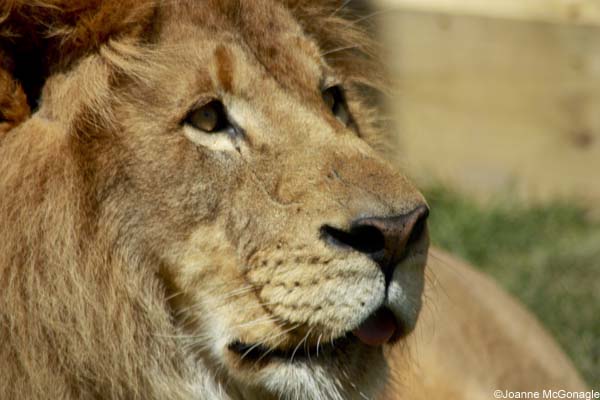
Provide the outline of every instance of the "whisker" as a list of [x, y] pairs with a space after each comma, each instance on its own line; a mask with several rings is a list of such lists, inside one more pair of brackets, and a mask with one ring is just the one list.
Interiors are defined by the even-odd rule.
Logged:
[[222, 298], [223, 300], [227, 300], [233, 297], [237, 297], [237, 296], [245, 294], [254, 290], [256, 288], [253, 286], [246, 286], [248, 287], [241, 288], [233, 291], [227, 294], [223, 297]]
[[367, 400], [371, 400], [369, 397], [360, 390], [358, 388], [352, 381], [345, 370], [341, 366], [340, 370], [346, 381], [359, 395], [362, 399]]
[[256, 348], [262, 345], [260, 342], [258, 342], [249, 348], [241, 357], [241, 359], [243, 359]]
[[377, 16], [393, 11], [393, 9], [392, 8], [388, 8], [386, 9], [378, 10], [359, 18], [352, 20], [350, 24], [355, 25], [368, 20]]
[[268, 315], [268, 316], [260, 318], [257, 319], [252, 321], [240, 324], [234, 326], [234, 328], [242, 328], [257, 325], [264, 323], [270, 322], [274, 322], [275, 320], [273, 316]]
[[335, 53], [340, 52], [347, 50], [358, 49], [364, 46], [360, 45], [350, 45], [348, 46], [344, 46], [332, 49], [321, 53], [321, 56], [324, 57]]
[[[268, 350], [256, 360], [257, 363], [265, 357], [276, 349], [285, 339], [286, 338], [282, 338], [272, 345], [270, 345]], [[278, 337], [282, 336], [296, 329], [302, 325], [298, 324], [286, 330], [281, 332], [277, 335], [271, 336], [263, 341], [263, 343], [267, 341], [271, 341]]]
[[309, 330], [302, 340], [297, 345], [292, 353], [290, 360], [290, 362], [293, 362], [294, 357], [297, 351], [302, 344], [307, 340], [309, 335], [311, 332], [311, 330]]
[[[304, 350], [307, 355], [307, 357], [310, 365], [311, 364], [312, 364], [311, 356], [310, 355], [310, 348], [307, 348], [308, 340], [305, 340], [304, 343]], [[311, 334], [314, 329], [314, 327], [311, 327], [308, 332], [306, 338], [310, 337]]]
[[319, 348], [320, 342], [322, 338], [323, 334], [321, 334], [323, 333], [319, 334], [319, 336], [317, 340], [316, 349], [316, 356], [318, 359], [319, 355]]
[[342, 4], [331, 13], [330, 17], [334, 17], [335, 16], [349, 5], [352, 0], [345, 0]]

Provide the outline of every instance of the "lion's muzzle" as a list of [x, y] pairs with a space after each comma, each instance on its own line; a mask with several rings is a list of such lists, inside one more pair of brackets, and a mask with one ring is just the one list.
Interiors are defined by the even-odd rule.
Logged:
[[[426, 222], [430, 210], [424, 205], [420, 205], [406, 214], [393, 216], [360, 218], [352, 222], [350, 230], [341, 230], [325, 224], [321, 230], [323, 239], [333, 246], [350, 249], [364, 254], [376, 262], [381, 269], [385, 277], [385, 287], [387, 292], [394, 275], [395, 270], [417, 245], [422, 245], [423, 237], [427, 235]], [[367, 318], [358, 328], [353, 331], [354, 335], [364, 343], [373, 346], [378, 346], [405, 335], [411, 331], [413, 326], [404, 326], [401, 322], [405, 316], [396, 316], [388, 307], [382, 306]]]

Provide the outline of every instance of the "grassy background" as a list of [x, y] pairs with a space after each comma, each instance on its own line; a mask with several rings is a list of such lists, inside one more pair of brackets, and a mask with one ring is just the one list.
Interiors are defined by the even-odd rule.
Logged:
[[425, 192], [432, 208], [431, 221], [431, 234], [433, 243], [462, 257], [492, 276], [528, 306], [546, 326], [571, 357], [588, 383], [595, 389], [600, 388], [600, 223], [589, 220], [583, 209], [567, 203], [556, 203], [539, 206], [527, 206], [505, 199], [484, 207], [452, 191], [438, 187]]

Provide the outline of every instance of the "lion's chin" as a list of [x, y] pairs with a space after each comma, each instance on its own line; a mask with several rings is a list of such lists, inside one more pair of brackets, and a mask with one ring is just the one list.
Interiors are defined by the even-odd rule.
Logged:
[[321, 343], [317, 346], [299, 346], [289, 349], [268, 348], [259, 345], [234, 342], [227, 347], [228, 368], [233, 384], [238, 387], [238, 392], [245, 393], [240, 398], [246, 399], [297, 398], [316, 399], [320, 398], [335, 399], [357, 399], [370, 398], [378, 392], [386, 375], [386, 368], [382, 346], [367, 346], [350, 333], [331, 342]]
[[302, 345], [289, 349], [270, 348], [255, 344], [247, 344], [233, 341], [227, 348], [229, 369], [237, 385], [245, 393], [251, 393], [258, 390], [257, 395], [242, 397], [252, 399], [289, 398], [291, 393], [296, 395], [291, 398], [313, 398], [354, 399], [369, 398], [378, 391], [386, 375], [387, 368], [384, 359], [382, 346], [369, 346], [363, 343], [351, 333], [349, 333], [331, 342], [321, 343], [317, 346], [306, 346]]
[[293, 345], [271, 347], [259, 342], [251, 343], [240, 340], [232, 339], [224, 347], [225, 368], [242, 393], [258, 391], [255, 395], [240, 397], [246, 399], [254, 399], [289, 398], [290, 393], [295, 393], [298, 398], [357, 399], [371, 398], [380, 388], [387, 374], [387, 369], [382, 347], [394, 344], [409, 333], [389, 308], [383, 305], [366, 318], [359, 326], [332, 340], [303, 340]]

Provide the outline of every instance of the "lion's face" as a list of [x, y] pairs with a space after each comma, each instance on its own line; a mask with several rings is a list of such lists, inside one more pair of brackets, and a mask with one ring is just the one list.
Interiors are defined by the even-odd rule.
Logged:
[[[98, 142], [96, 156], [114, 176], [101, 191], [109, 218], [120, 232], [118, 236], [161, 266], [155, 271], [168, 292], [170, 310], [189, 351], [244, 396], [324, 394], [332, 398], [357, 398], [370, 395], [386, 372], [381, 344], [398, 341], [413, 328], [420, 308], [427, 243], [424, 200], [414, 187], [370, 146], [371, 125], [356, 92], [339, 72], [327, 65], [317, 45], [303, 31], [286, 8], [262, 1], [232, 11], [216, 2], [210, 7], [179, 4], [159, 12], [153, 39], [155, 43], [132, 77], [114, 80], [121, 99], [115, 106], [119, 134]], [[104, 55], [116, 64], [126, 62], [117, 45]]]

